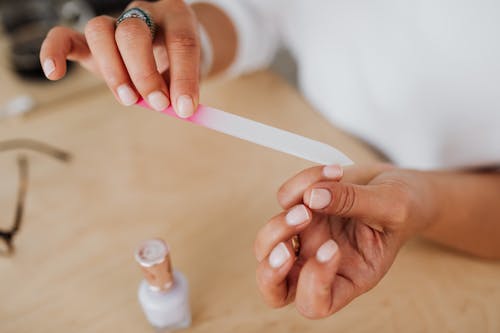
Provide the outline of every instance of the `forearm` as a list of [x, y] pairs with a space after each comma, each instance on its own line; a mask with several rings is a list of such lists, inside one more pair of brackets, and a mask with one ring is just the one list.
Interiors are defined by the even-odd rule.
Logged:
[[434, 193], [433, 198], [436, 204], [436, 213], [434, 218], [422, 232], [425, 237], [451, 247], [483, 257], [490, 258], [500, 258], [500, 172], [432, 172], [424, 174], [431, 184]]
[[235, 59], [237, 47], [237, 35], [236, 30], [230, 18], [220, 9], [210, 4], [202, 3], [194, 3], [192, 7], [200, 23], [206, 31], [212, 45], [213, 53], [213, 61], [211, 69], [208, 75], [218, 74], [228, 68]]

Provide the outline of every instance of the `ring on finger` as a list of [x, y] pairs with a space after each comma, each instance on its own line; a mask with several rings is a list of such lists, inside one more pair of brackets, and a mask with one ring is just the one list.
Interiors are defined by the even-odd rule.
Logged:
[[124, 21], [128, 19], [132, 19], [133, 18], [137, 19], [141, 19], [148, 27], [151, 33], [153, 39], [154, 39], [156, 31], [156, 25], [151, 17], [151, 15], [145, 10], [138, 7], [133, 7], [123, 12], [118, 18], [116, 22], [116, 27]]
[[291, 242], [292, 248], [296, 257], [300, 254], [301, 246], [300, 238], [298, 234], [296, 234], [291, 238]]

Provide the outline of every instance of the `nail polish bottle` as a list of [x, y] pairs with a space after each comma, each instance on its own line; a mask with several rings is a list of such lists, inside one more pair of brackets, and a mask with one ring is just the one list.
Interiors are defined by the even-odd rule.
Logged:
[[157, 332], [168, 332], [189, 327], [191, 323], [191, 315], [189, 303], [188, 281], [181, 272], [172, 270], [170, 256], [170, 252], [169, 248], [165, 242], [159, 239], [150, 239], [142, 243], [137, 249], [135, 253], [135, 257], [141, 268], [144, 274], [145, 279], [140, 283], [138, 291], [139, 302], [148, 320]]

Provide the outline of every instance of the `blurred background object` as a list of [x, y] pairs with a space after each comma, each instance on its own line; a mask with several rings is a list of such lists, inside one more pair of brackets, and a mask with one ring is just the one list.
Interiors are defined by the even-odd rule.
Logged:
[[44, 78], [39, 61], [39, 53], [41, 44], [47, 33], [54, 25], [62, 25], [74, 28], [78, 30], [82, 30], [85, 24], [95, 14], [92, 8], [86, 1], [80, 0], [26, 0], [21, 2], [13, 0], [2, 0], [0, 10], [2, 26], [4, 32], [7, 38], [9, 47], [9, 59], [12, 69], [23, 78], [38, 79]]
[[[56, 25], [61, 25], [82, 31], [89, 19], [97, 15], [106, 15], [117, 16], [131, 2], [129, 0], [0, 0], [0, 76], [2, 80], [2, 90], [0, 94], [0, 119], [20, 116], [33, 110], [39, 106], [69, 100], [84, 93], [93, 91], [103, 84], [99, 79], [87, 74], [82, 69], [74, 70], [78, 67], [68, 62], [68, 77], [61, 81], [51, 82], [45, 78], [39, 60], [39, 53], [41, 45], [48, 31]], [[293, 57], [288, 51], [283, 49], [278, 54], [270, 69], [287, 79], [292, 85], [296, 85], [296, 67]], [[72, 72], [81, 72], [78, 75]]]
[[101, 80], [90, 75], [68, 62], [68, 69], [69, 77], [57, 82], [51, 82], [45, 78], [39, 60], [39, 53], [41, 45], [48, 31], [56, 25], [61, 25], [82, 31], [89, 19], [97, 15], [108, 14], [114, 16], [126, 7], [131, 0], [0, 0], [0, 77], [2, 81], [2, 88], [0, 92], [0, 119], [20, 116], [38, 107], [71, 100], [77, 96], [81, 96], [94, 91], [103, 85]]
[[130, 0], [25, 0], [21, 1], [15, 0], [0, 0], [0, 20], [3, 32], [8, 37], [10, 54], [10, 62], [14, 71], [24, 78], [35, 79], [44, 79], [38, 56], [41, 44], [48, 31], [56, 25], [68, 26], [82, 32], [87, 21], [96, 15], [119, 13], [126, 7]]

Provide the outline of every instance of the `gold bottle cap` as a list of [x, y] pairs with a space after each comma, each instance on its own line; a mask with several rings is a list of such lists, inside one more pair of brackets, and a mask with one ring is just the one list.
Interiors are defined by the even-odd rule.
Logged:
[[173, 276], [172, 272], [169, 247], [162, 239], [151, 239], [142, 242], [135, 252], [135, 258], [141, 267], [144, 274], [145, 278], [152, 290], [159, 291], [165, 291], [171, 288], [173, 284]]

